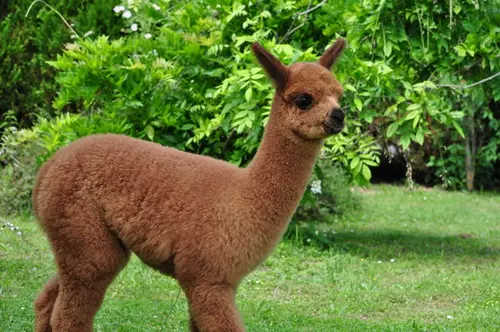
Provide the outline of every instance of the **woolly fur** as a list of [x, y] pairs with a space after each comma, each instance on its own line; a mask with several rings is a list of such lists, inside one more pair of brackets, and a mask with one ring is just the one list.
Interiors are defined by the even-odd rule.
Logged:
[[[330, 68], [346, 45], [341, 38], [326, 51], [318, 63], [300, 63], [287, 67], [257, 43], [252, 46], [255, 55], [277, 87], [269, 120], [260, 146], [252, 162], [245, 168], [239, 168], [223, 161], [179, 151], [153, 143], [118, 135], [92, 135], [78, 140], [61, 149], [41, 167], [33, 193], [35, 213], [52, 246], [59, 272], [43, 288], [35, 302], [36, 332], [92, 331], [93, 319], [103, 300], [106, 289], [118, 273], [124, 268], [132, 251], [147, 265], [177, 280], [188, 299], [191, 331], [245, 331], [244, 325], [235, 305], [235, 293], [240, 281], [267, 257], [281, 238], [304, 192], [323, 139], [343, 128], [343, 113], [337, 105], [343, 89], [331, 73]], [[315, 102], [308, 110], [299, 109], [293, 100], [304, 93], [311, 95]]]

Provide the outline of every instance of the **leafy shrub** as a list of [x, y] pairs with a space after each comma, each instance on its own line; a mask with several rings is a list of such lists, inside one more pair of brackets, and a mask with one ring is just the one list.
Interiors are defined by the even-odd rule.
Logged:
[[465, 186], [464, 180], [465, 176], [464, 160], [465, 156], [465, 151], [463, 144], [452, 144], [443, 148], [439, 156], [431, 156], [427, 166], [435, 168], [436, 177], [440, 178], [440, 182], [443, 188], [458, 190], [456, 189], [463, 189]]
[[[82, 136], [97, 132], [116, 132], [147, 139], [184, 150], [212, 156], [243, 166], [250, 160], [257, 147], [267, 120], [273, 89], [251, 54], [250, 45], [257, 40], [287, 63], [299, 60], [314, 60], [322, 50], [338, 36], [345, 36], [350, 44], [335, 72], [345, 91], [341, 103], [347, 112], [348, 124], [342, 134], [327, 139], [323, 156], [346, 171], [349, 183], [366, 185], [371, 179], [371, 168], [379, 163], [379, 145], [389, 140], [406, 152], [426, 144], [425, 156], [433, 173], [451, 188], [462, 188], [465, 183], [464, 156], [472, 151], [474, 155], [478, 187], [486, 188], [498, 180], [499, 119], [497, 114], [500, 86], [490, 80], [471, 89], [462, 89], [456, 85], [475, 82], [498, 71], [500, 59], [497, 55], [500, 32], [494, 3], [460, 0], [451, 2], [374, 0], [333, 2], [272, 0], [264, 1], [197, 0], [184, 2], [164, 0], [83, 1], [51, 2], [74, 26], [82, 38], [71, 39], [71, 33], [53, 12], [38, 3], [27, 19], [23, 17], [31, 1], [23, 0], [2, 5], [0, 39], [12, 42], [0, 44], [0, 121], [12, 116], [18, 119], [20, 128], [42, 115], [32, 130], [36, 134], [38, 163], [42, 162], [60, 147]], [[9, 183], [20, 176], [11, 157], [22, 153], [16, 150], [4, 155], [4, 180]], [[20, 136], [9, 128], [1, 148], [6, 152]], [[322, 208], [309, 210], [305, 201], [302, 209], [311, 215], [328, 210], [329, 203], [313, 203]], [[338, 179], [325, 180], [317, 173], [323, 185]], [[335, 213], [343, 211], [338, 204]]]
[[19, 129], [15, 126], [8, 126], [1, 137], [0, 152], [0, 210], [8, 214], [31, 210], [31, 196], [38, 169], [48, 158], [60, 148], [79, 138], [95, 133], [107, 133], [130, 134], [130, 126], [123, 122], [110, 122], [98, 117], [85, 117], [78, 114], [71, 114], [67, 113], [49, 120], [41, 118], [32, 129]]
[[[50, 106], [57, 90], [54, 80], [55, 71], [45, 62], [54, 58], [60, 51], [64, 44], [71, 41], [71, 31], [67, 29], [56, 14], [40, 3], [35, 4], [29, 15], [24, 17], [33, 0], [2, 1], [0, 25], [0, 83], [0, 122], [5, 120], [4, 115], [10, 110], [14, 112], [22, 127], [29, 125], [36, 119], [36, 114], [47, 116], [53, 114]], [[120, 32], [118, 20], [108, 8], [116, 1], [112, 0], [96, 0], [92, 1], [70, 0], [57, 0], [49, 2], [73, 24], [75, 29], [84, 33], [99, 34], [105, 33], [111, 36], [118, 36]]]
[[[100, 117], [105, 121], [124, 121], [131, 126], [131, 134], [182, 149], [228, 160], [238, 165], [245, 165], [256, 150], [266, 122], [273, 93], [272, 86], [254, 59], [250, 49], [251, 42], [261, 41], [286, 63], [298, 61], [314, 61], [318, 56], [311, 47], [304, 51], [290, 44], [278, 43], [274, 40], [264, 41], [279, 28], [275, 15], [290, 15], [304, 5], [289, 3], [283, 7], [243, 5], [222, 6], [211, 1], [198, 1], [180, 5], [161, 1], [156, 4], [149, 2], [127, 1], [113, 9], [124, 18], [123, 28], [128, 37], [111, 41], [105, 37], [75, 41], [55, 60], [49, 63], [60, 71], [57, 77], [61, 89], [53, 104], [56, 109], [78, 109], [87, 117]], [[345, 141], [329, 140], [331, 155], [336, 154], [335, 145], [341, 149], [352, 148], [354, 142], [361, 145], [361, 149], [345, 156], [342, 161], [346, 166], [353, 165], [349, 171], [352, 180], [358, 183], [367, 183], [371, 175], [368, 166], [378, 162], [375, 141], [365, 134], [360, 135], [362, 122], [352, 122]], [[354, 88], [346, 93], [346, 103], [352, 100]]]
[[14, 214], [30, 210], [31, 206], [31, 194], [38, 166], [37, 161], [35, 156], [40, 155], [42, 149], [38, 143], [39, 130], [20, 129], [19, 131], [16, 127], [7, 127], [1, 139], [0, 152], [0, 211], [4, 214]]
[[[62, 62], [74, 63], [81, 54], [66, 52], [58, 61], [51, 63], [60, 69], [61, 94], [55, 104], [57, 108], [81, 108], [83, 113], [98, 108], [109, 115], [110, 101], [130, 100], [133, 112], [144, 112], [132, 118], [117, 108], [123, 106], [118, 102], [113, 117], [132, 121], [136, 137], [144, 137], [180, 148], [229, 160], [236, 164], [245, 164], [255, 151], [267, 117], [272, 88], [251, 56], [249, 44], [259, 40], [288, 63], [299, 60], [314, 60], [320, 50], [340, 34], [346, 36], [350, 45], [336, 72], [345, 89], [342, 103], [349, 112], [348, 126], [342, 136], [331, 137], [326, 143], [327, 155], [336, 161], [340, 161], [354, 183], [366, 185], [371, 179], [370, 168], [379, 164], [377, 142], [394, 141], [406, 153], [410, 146], [417, 149], [426, 142], [432, 141], [436, 132], [443, 134], [437, 148], [444, 140], [451, 144], [473, 135], [463, 128], [467, 109], [476, 109], [488, 101], [442, 87], [463, 80], [463, 76], [453, 74], [455, 64], [467, 66], [473, 56], [482, 69], [492, 71], [500, 66], [494, 55], [498, 32], [494, 25], [483, 23], [473, 26], [471, 20], [482, 20], [481, 15], [489, 15], [491, 7], [486, 5], [478, 10], [471, 1], [454, 2], [451, 14], [446, 5], [434, 5], [427, 1], [417, 4], [369, 1], [360, 6], [353, 0], [341, 4], [329, 3], [312, 10], [310, 2], [272, 1], [268, 3], [199, 1], [181, 3], [126, 0], [114, 10], [122, 20], [122, 30], [128, 35], [114, 51], [122, 56], [132, 52], [139, 57], [154, 51], [171, 66], [169, 91], [162, 91], [157, 103], [140, 104], [156, 89], [150, 82], [131, 79], [128, 87], [102, 89], [111, 78], [103, 75], [86, 76], [84, 65], [61, 66]], [[74, 43], [97, 59], [99, 52], [106, 53], [106, 47], [101, 39]], [[114, 87], [125, 73], [112, 65], [131, 66], [110, 54], [110, 61], [101, 63], [104, 72], [116, 71]], [[138, 66], [150, 66], [150, 61], [135, 59]], [[476, 103], [472, 108], [457, 101], [462, 99]], [[487, 95], [489, 88], [485, 85], [476, 95]], [[494, 98], [500, 97], [499, 90], [492, 87], [491, 92]], [[396, 22], [389, 19], [395, 15], [403, 19]], [[331, 17], [337, 17], [336, 23], [330, 27]], [[457, 24], [462, 17], [467, 21], [461, 26]], [[479, 36], [484, 36], [484, 43], [478, 44]], [[438, 42], [430, 43], [431, 34]], [[443, 15], [450, 15], [449, 20], [443, 20]], [[139, 89], [131, 92], [134, 83]], [[75, 90], [82, 84], [83, 92]], [[449, 57], [440, 56], [445, 50]], [[454, 40], [465, 41], [454, 44]]]
[[356, 192], [351, 189], [351, 182], [348, 174], [343, 167], [338, 164], [334, 164], [328, 159], [320, 159], [317, 163], [309, 184], [307, 189], [288, 229], [285, 235], [286, 238], [298, 244], [314, 245], [325, 248], [329, 246], [333, 237], [334, 232], [331, 227], [332, 223], [340, 222], [344, 220], [352, 218], [361, 207], [361, 198]]
[[296, 211], [295, 219], [298, 221], [327, 221], [331, 222], [350, 215], [358, 209], [360, 205], [359, 198], [351, 189], [349, 177], [346, 171], [339, 164], [333, 164], [328, 160], [322, 159], [317, 162], [307, 190], [303, 197], [300, 207]]

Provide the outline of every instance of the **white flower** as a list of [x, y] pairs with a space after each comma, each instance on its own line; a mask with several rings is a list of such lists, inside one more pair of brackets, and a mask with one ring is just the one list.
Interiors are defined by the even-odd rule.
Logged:
[[21, 232], [17, 232], [17, 235], [20, 236], [23, 234]]
[[152, 35], [150, 33], [146, 33], [144, 36], [144, 38], [148, 39], [152, 38]]
[[125, 7], [121, 5], [117, 6], [116, 5], [113, 9], [113, 10], [115, 13], [119, 13], [125, 10]]
[[161, 9], [158, 5], [154, 4], [152, 6], [155, 10], [159, 11]]
[[387, 147], [387, 149], [388, 153], [392, 156], [393, 156], [397, 153], [397, 149], [395, 145], [391, 144]]
[[391, 259], [390, 262], [395, 262], [395, 259]]
[[127, 11], [124, 12], [122, 16], [122, 17], [127, 19], [132, 17], [132, 13], [131, 12], [127, 10]]
[[453, 317], [451, 315], [447, 315], [448, 320], [449, 319], [453, 319]]
[[137, 31], [138, 29], [138, 24], [134, 23], [130, 26], [130, 29], [133, 31]]
[[380, 259], [378, 262], [379, 264], [383, 262], [381, 261]]
[[322, 193], [321, 184], [321, 180], [316, 180], [311, 183], [311, 192], [314, 194], [320, 194]]
[[93, 34], [95, 32], [91, 31], [87, 31], [84, 35], [84, 37], [87, 37]]

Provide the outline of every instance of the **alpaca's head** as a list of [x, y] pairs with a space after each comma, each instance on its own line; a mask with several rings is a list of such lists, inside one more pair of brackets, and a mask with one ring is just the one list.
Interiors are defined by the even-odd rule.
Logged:
[[272, 116], [277, 117], [282, 125], [297, 135], [305, 139], [313, 140], [325, 138], [331, 135], [340, 133], [344, 126], [344, 113], [339, 103], [343, 91], [342, 87], [330, 70], [332, 66], [341, 54], [346, 44], [343, 39], [338, 39], [331, 47], [327, 49], [316, 63], [308, 62], [296, 63], [290, 66], [286, 66], [259, 44], [255, 43], [252, 48], [261, 65], [272, 80], [276, 88], [278, 107], [274, 107]]

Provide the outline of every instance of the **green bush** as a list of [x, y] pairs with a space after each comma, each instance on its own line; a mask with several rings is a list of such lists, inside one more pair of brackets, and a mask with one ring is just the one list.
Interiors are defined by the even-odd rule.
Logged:
[[337, 221], [341, 218], [351, 216], [360, 206], [360, 198], [351, 189], [349, 177], [344, 168], [337, 164], [332, 164], [330, 160], [320, 159], [317, 163], [307, 190], [303, 197], [301, 204], [297, 210], [295, 215], [295, 219], [302, 222], [307, 221], [325, 221], [330, 222]]
[[[274, 52], [286, 63], [315, 60], [327, 43], [314, 51], [311, 46], [305, 51], [292, 44], [279, 43], [272, 37], [280, 27], [276, 18], [290, 16], [298, 10], [307, 9], [307, 4], [289, 2], [284, 6], [279, 0], [267, 5], [239, 4], [223, 5], [214, 1], [197, 1], [186, 4], [173, 4], [161, 1], [157, 5], [150, 2], [128, 1], [115, 9], [118, 15], [124, 16], [123, 29], [129, 36], [114, 40], [103, 37], [75, 41], [67, 46], [63, 54], [49, 63], [60, 71], [57, 77], [60, 90], [53, 104], [56, 109], [77, 109], [87, 117], [99, 117], [109, 122], [124, 121], [131, 126], [132, 135], [190, 151], [228, 160], [238, 165], [245, 165], [251, 158], [257, 147], [266, 122], [273, 93], [271, 84], [255, 61], [250, 49], [252, 42], [259, 41]], [[332, 138], [327, 143], [332, 158], [340, 150], [353, 149], [352, 153], [344, 154], [341, 161], [345, 166], [354, 165], [349, 171], [352, 180], [358, 183], [367, 183], [371, 176], [369, 166], [378, 164], [378, 151], [374, 140], [362, 132], [363, 122], [356, 121], [344, 132], [345, 140]], [[352, 102], [355, 89], [351, 87], [345, 94], [345, 104]]]
[[338, 163], [332, 164], [331, 160], [327, 159], [319, 159], [316, 165], [307, 189], [285, 235], [286, 238], [298, 244], [313, 245], [326, 248], [330, 245], [333, 238], [332, 224], [340, 222], [354, 218], [361, 207], [361, 198], [357, 192], [352, 190], [350, 178], [345, 169]]
[[48, 120], [41, 117], [32, 129], [18, 129], [14, 120], [10, 116], [11, 126], [7, 125], [0, 141], [0, 210], [7, 214], [13, 214], [25, 211], [31, 211], [32, 207], [31, 200], [32, 191], [39, 167], [54, 153], [61, 147], [81, 137], [96, 133], [131, 134], [130, 125], [123, 122], [111, 122], [98, 117], [86, 117], [79, 114], [71, 114], [67, 113]]
[[7, 127], [2, 138], [0, 148], [0, 165], [4, 164], [0, 169], [0, 211], [4, 214], [18, 214], [31, 209], [31, 194], [38, 166], [37, 161], [35, 156], [40, 155], [43, 150], [38, 141], [39, 131], [35, 130], [24, 129], [18, 130], [14, 127]]
[[[187, 150], [222, 158], [243, 165], [250, 159], [256, 148], [266, 120], [272, 89], [253, 59], [249, 46], [252, 41], [260, 41], [288, 63], [300, 60], [311, 60], [338, 35], [346, 36], [350, 45], [335, 72], [346, 90], [342, 103], [349, 112], [349, 123], [342, 135], [330, 138], [326, 143], [327, 155], [342, 164], [355, 184], [367, 185], [371, 177], [370, 169], [379, 163], [377, 143], [394, 142], [409, 156], [418, 155], [407, 151], [430, 143], [435, 151], [445, 144], [450, 145], [469, 139], [474, 135], [469, 129], [466, 118], [478, 116], [487, 103], [500, 98], [498, 85], [488, 84], [476, 86], [472, 94], [450, 88], [466, 80], [477, 80], [494, 72], [500, 65], [495, 53], [500, 34], [495, 27], [494, 5], [488, 4], [481, 6], [467, 0], [454, 2], [451, 12], [446, 4], [435, 5], [429, 1], [418, 3], [365, 1], [361, 7], [356, 1], [325, 4], [312, 10], [313, 4], [305, 1], [241, 2], [203, 0], [181, 3], [126, 0], [117, 11], [126, 38], [105, 43], [103, 38], [74, 42], [75, 50], [67, 50], [53, 65], [59, 68], [60, 94], [55, 103], [56, 108], [76, 109], [83, 113], [99, 113], [109, 119], [121, 119], [131, 124], [135, 135]], [[153, 81], [140, 81], [139, 77], [147, 78], [152, 59], [147, 60], [151, 51], [169, 66], [166, 89], [155, 87]], [[454, 71], [456, 66], [473, 69], [467, 77]], [[493, 158], [486, 158], [489, 162], [476, 165], [490, 170], [494, 164]], [[482, 141], [473, 151], [481, 151], [491, 143]], [[492, 109], [487, 109], [489, 124], [495, 121]], [[452, 176], [464, 183], [461, 171]], [[100, 63], [90, 59], [100, 59], [101, 54], [108, 58]], [[125, 74], [127, 66], [135, 71], [134, 75]], [[481, 128], [478, 121], [474, 129], [477, 133]], [[392, 21], [393, 16], [401, 17], [400, 21]], [[478, 170], [477, 174], [494, 174]], [[337, 19], [330, 25], [332, 16]], [[149, 99], [156, 92], [158, 97]], [[114, 50], [108, 54], [109, 46]]]
[[[451, 2], [374, 0], [333, 2], [272, 0], [268, 1], [195, 0], [182, 2], [165, 0], [88, 1], [50, 2], [73, 26], [81, 38], [71, 38], [72, 33], [54, 12], [37, 3], [28, 17], [23, 17], [31, 1], [8, 2], [0, 27], [0, 39], [12, 41], [0, 44], [0, 120], [5, 122], [8, 114], [18, 119], [17, 128], [25, 128], [27, 123], [34, 122], [33, 132], [37, 134], [37, 157], [26, 161], [30, 169], [35, 158], [40, 164], [60, 147], [80, 137], [98, 132], [124, 133], [188, 151], [224, 159], [245, 167], [257, 148], [267, 120], [273, 89], [251, 53], [250, 44], [257, 40], [287, 63], [299, 60], [313, 60], [339, 35], [347, 38], [349, 47], [334, 71], [345, 90], [341, 103], [347, 113], [347, 126], [343, 133], [325, 141], [324, 158], [345, 170], [349, 184], [367, 185], [372, 177], [370, 169], [379, 163], [379, 146], [390, 140], [409, 155], [422, 155], [436, 179], [442, 179], [448, 188], [462, 188], [465, 184], [464, 154], [474, 152], [477, 186], [486, 188], [498, 180], [499, 117], [495, 112], [500, 98], [500, 86], [492, 80], [471, 89], [460, 89], [455, 85], [476, 82], [499, 71], [500, 63], [497, 53], [500, 39], [495, 3], [460, 0]], [[315, 195], [317, 211], [303, 206], [306, 214], [329, 212], [342, 214], [342, 203], [319, 203], [324, 199]], [[4, 182], [19, 177], [13, 159], [7, 158], [4, 162]], [[18, 139], [18, 134], [9, 129], [4, 138], [4, 142]], [[318, 178], [326, 188], [338, 179]], [[427, 145], [425, 153], [409, 153], [408, 149], [418, 150]], [[14, 145], [2, 142], [2, 149]], [[330, 197], [342, 197], [341, 193], [335, 193]]]
[[[63, 24], [58, 16], [41, 3], [35, 4], [29, 15], [24, 17], [33, 0], [2, 1], [1, 15], [0, 26], [0, 102], [0, 123], [5, 120], [4, 116], [9, 110], [14, 112], [22, 127], [32, 124], [38, 114], [49, 116], [54, 114], [51, 104], [57, 90], [54, 80], [55, 70], [46, 63], [57, 55], [65, 43], [72, 41], [71, 31]], [[83, 34], [105, 34], [117, 37], [120, 33], [119, 21], [110, 8], [118, 1], [110, 0], [95, 0], [91, 1], [77, 0], [57, 0], [48, 2], [54, 7], [73, 25], [75, 29]]]

